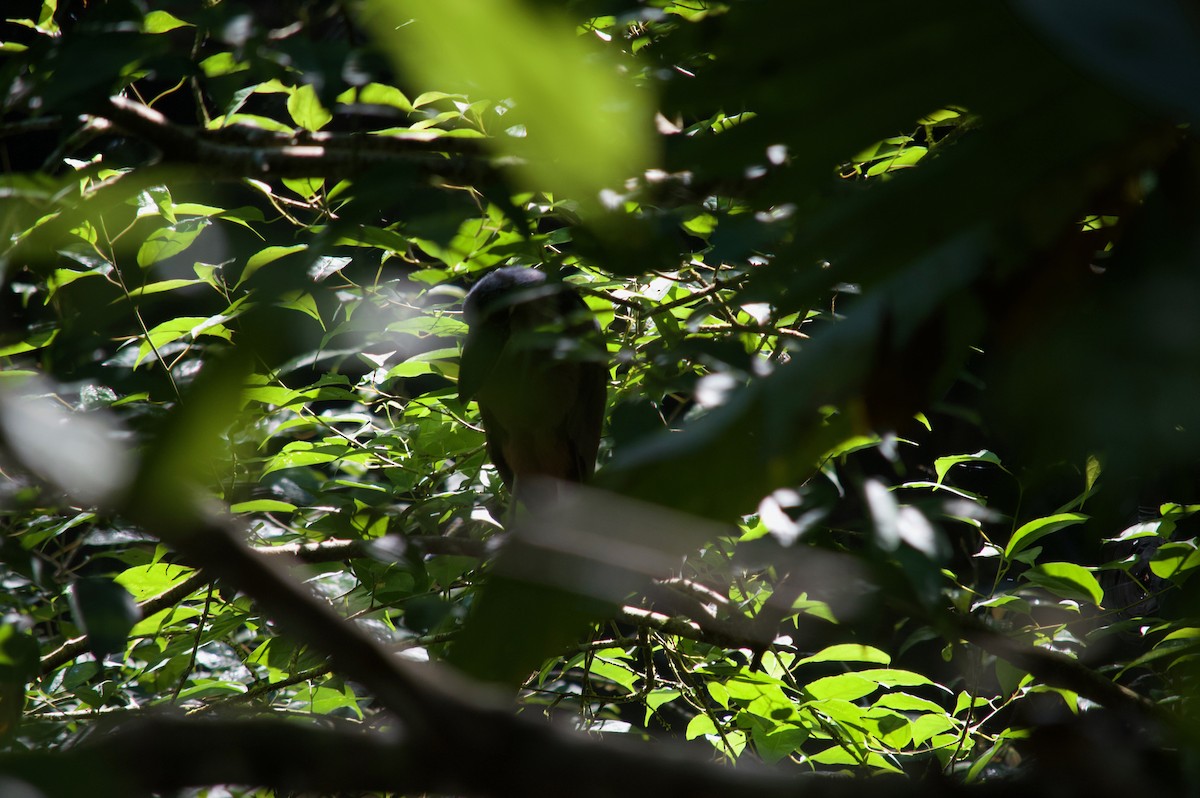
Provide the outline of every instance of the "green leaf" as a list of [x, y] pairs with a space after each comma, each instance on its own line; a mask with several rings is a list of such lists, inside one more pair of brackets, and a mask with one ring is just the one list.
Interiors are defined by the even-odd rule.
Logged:
[[650, 692], [646, 698], [646, 703], [648, 710], [652, 712], [664, 705], [673, 701], [681, 696], [681, 692], [677, 689], [665, 688], [659, 688]]
[[351, 448], [347, 445], [339, 446], [326, 446], [316, 447], [312, 444], [307, 442], [297, 442], [288, 445], [278, 454], [269, 461], [263, 472], [264, 476], [278, 470], [316, 465], [332, 462], [347, 454]]
[[693, 717], [689, 722], [685, 731], [685, 739], [692, 740], [704, 736], [717, 734], [717, 730], [711, 718], [708, 714], [702, 713]]
[[307, 201], [313, 200], [323, 189], [325, 182], [323, 178], [284, 178], [281, 182], [299, 196]]
[[1192, 541], [1181, 541], [1163, 544], [1155, 552], [1150, 561], [1151, 571], [1161, 579], [1181, 580], [1200, 564], [1200, 550]]
[[942, 483], [949, 470], [955, 466], [964, 463], [987, 463], [995, 465], [1006, 471], [1003, 467], [1000, 458], [994, 453], [988, 450], [981, 450], [971, 454], [958, 455], [935, 458], [934, 467], [938, 484]]
[[1023, 525], [1013, 534], [1005, 548], [1004, 557], [1010, 559], [1039, 539], [1067, 527], [1081, 523], [1088, 520], [1088, 516], [1078, 513], [1062, 513], [1033, 520]]
[[798, 660], [796, 664], [805, 664], [815, 662], [843, 661], [879, 663], [885, 665], [890, 664], [891, 658], [887, 653], [873, 647], [857, 644], [838, 644], [823, 649], [815, 654]]
[[1090, 455], [1087, 459], [1085, 471], [1085, 496], [1091, 495], [1102, 472], [1102, 466], [1098, 458]]
[[941, 109], [918, 119], [918, 124], [923, 125], [935, 125], [941, 122], [953, 119], [957, 119], [962, 116], [961, 112], [955, 110], [945, 109]]
[[1200, 638], [1200, 627], [1184, 627], [1175, 630], [1164, 636], [1158, 645], [1171, 641], [1182, 640], [1192, 640], [1196, 638]]
[[627, 692], [632, 693], [640, 676], [626, 663], [607, 661], [598, 657], [591, 663], [590, 672], [592, 676], [606, 679], [624, 688]]
[[276, 303], [277, 307], [294, 310], [314, 319], [324, 328], [324, 324], [316, 301], [310, 293], [302, 292], [289, 292], [288, 294], [278, 299]]
[[179, 698], [182, 700], [245, 694], [248, 688], [244, 683], [227, 680], [198, 678], [191, 685], [179, 691]]
[[872, 681], [881, 686], [887, 687], [902, 686], [918, 686], [935, 684], [929, 678], [917, 673], [901, 669], [881, 668], [879, 669], [867, 669], [853, 672], [859, 677]]
[[1032, 684], [1024, 689], [1027, 694], [1051, 694], [1056, 695], [1061, 698], [1065, 706], [1072, 714], [1077, 715], [1080, 713], [1079, 701], [1079, 696], [1076, 692], [1062, 688], [1041, 684]]
[[803, 692], [813, 700], [820, 701], [831, 699], [839, 699], [851, 701], [867, 696], [878, 689], [878, 683], [853, 673], [847, 673], [834, 676], [821, 678], [803, 685]]
[[320, 715], [329, 714], [339, 709], [348, 708], [354, 710], [356, 715], [361, 718], [362, 714], [358, 706], [358, 699], [347, 685], [340, 690], [327, 686], [322, 685], [312, 689], [308, 696], [311, 709], [314, 713]]
[[242, 395], [246, 401], [254, 401], [283, 407], [291, 404], [299, 399], [309, 397], [308, 393], [295, 390], [280, 386], [265, 385], [247, 388]]
[[894, 153], [882, 158], [867, 169], [866, 175], [870, 177], [905, 168], [913, 167], [924, 157], [928, 150], [922, 146], [908, 146]]
[[675, 689], [660, 688], [650, 692], [646, 697], [645, 701], [646, 705], [646, 710], [643, 724], [648, 723], [658, 708], [676, 699], [681, 695], [680, 691]]
[[230, 505], [230, 511], [236, 513], [279, 512], [291, 512], [297, 509], [296, 505], [288, 502], [270, 499], [259, 499]]
[[223, 76], [246, 71], [250, 69], [250, 65], [244, 61], [240, 61], [230, 52], [221, 52], [208, 57], [202, 60], [199, 65], [205, 76], [211, 78]]
[[978, 781], [984, 769], [991, 761], [1003, 748], [1003, 744], [999, 742], [989, 747], [978, 759], [973, 762], [966, 775], [965, 782], [969, 784]]
[[1030, 678], [1028, 672], [1013, 665], [998, 657], [995, 662], [995, 671], [1000, 690], [1001, 696], [1013, 696]]
[[912, 741], [911, 720], [903, 714], [893, 710], [877, 708], [873, 708], [864, 714], [864, 722], [870, 730], [871, 734], [891, 750], [900, 749], [908, 746]]
[[797, 708], [796, 704], [784, 694], [783, 690], [779, 686], [771, 685], [759, 685], [758, 694], [745, 705], [745, 712], [772, 721], [777, 721], [791, 720], [796, 716]]
[[287, 102], [287, 108], [294, 121], [302, 128], [311, 132], [317, 132], [332, 120], [332, 114], [321, 105], [315, 90], [311, 84], [302, 84], [289, 95]]
[[956, 727], [955, 720], [944, 713], [932, 713], [921, 715], [911, 722], [910, 729], [913, 744], [918, 746], [937, 735]]
[[200, 617], [202, 613], [200, 608], [176, 605], [159, 611], [143, 618], [134, 625], [130, 632], [130, 639], [145, 636], [153, 636], [161, 633], [166, 626], [184, 624], [195, 618]]
[[144, 268], [178, 254], [189, 248], [202, 231], [212, 223], [209, 219], [201, 217], [180, 221], [173, 225], [156, 230], [145, 240], [139, 249], [136, 258], [138, 265]]
[[150, 354], [170, 343], [186, 337], [196, 338], [202, 335], [218, 337], [228, 340], [232, 340], [232, 333], [222, 322], [228, 320], [226, 316], [203, 317], [191, 317], [185, 316], [167, 320], [149, 330], [145, 339], [140, 345], [135, 362], [135, 368]]
[[195, 27], [189, 23], [185, 22], [164, 11], [156, 10], [147, 13], [143, 19], [143, 31], [154, 34], [162, 33], [182, 27]]
[[784, 724], [761, 731], [755, 728], [752, 737], [757, 751], [764, 761], [770, 764], [776, 763], [798, 751], [809, 736], [808, 730], [801, 726], [793, 724]]
[[827, 765], [845, 765], [852, 766], [865, 765], [896, 773], [902, 772], [898, 767], [880, 755], [872, 752], [859, 755], [841, 746], [834, 746], [825, 750], [809, 756], [808, 760], [818, 764]]
[[1032, 583], [1044, 588], [1061, 597], [1090, 603], [1100, 607], [1103, 597], [1103, 591], [1094, 575], [1084, 567], [1073, 563], [1063, 562], [1053, 562], [1038, 565], [1025, 572], [1022, 576]]
[[1185, 518], [1200, 511], [1200, 505], [1182, 505], [1175, 503], [1165, 503], [1159, 506], [1159, 514], [1165, 518], [1180, 519]]
[[403, 93], [396, 87], [378, 83], [369, 83], [355, 90], [350, 90], [337, 98], [342, 102], [349, 102], [351, 92], [355, 92], [354, 101], [359, 103], [389, 106], [394, 107], [406, 112], [411, 112], [415, 110], [413, 105]]
[[871, 706], [894, 709], [900, 711], [944, 714], [945, 710], [939, 705], [931, 701], [904, 693], [896, 692], [892, 692], [881, 695]]
[[287, 246], [269, 246], [259, 251], [249, 258], [245, 267], [234, 288], [239, 287], [264, 266], [288, 255], [308, 249], [306, 243]]
[[291, 126], [272, 118], [253, 114], [237, 113], [221, 117], [215, 117], [209, 124], [210, 129], [220, 129], [232, 126], [241, 126], [249, 128], [284, 134], [294, 134], [294, 130]]
[[956, 705], [952, 715], [957, 716], [965, 710], [969, 708], [973, 709], [989, 706], [988, 699], [981, 696], [974, 696], [962, 690], [958, 695], [956, 699]]
[[0, 357], [8, 357], [14, 355], [37, 350], [47, 346], [54, 342], [60, 331], [59, 329], [55, 328], [32, 332], [23, 341], [5, 346], [0, 346]]
[[160, 562], [150, 564], [130, 567], [117, 576], [114, 581], [130, 592], [136, 600], [141, 601], [156, 596], [185, 581], [195, 573], [194, 569], [183, 566]]
[[400, 363], [388, 370], [385, 379], [400, 378], [410, 378], [425, 374], [437, 373], [431, 363], [410, 360]]
[[128, 292], [130, 297], [135, 297], [171, 291], [176, 289], [204, 283], [206, 281], [199, 279], [171, 279], [147, 284], [137, 288], [132, 289]]
[[724, 682], [724, 690], [732, 698], [743, 701], [749, 701], [759, 697], [769, 690], [780, 690], [786, 686], [782, 680], [759, 672], [753, 672], [743, 669], [732, 678]]
[[1110, 543], [1127, 541], [1147, 537], [1157, 537], [1168, 539], [1175, 529], [1175, 523], [1169, 519], [1163, 518], [1158, 520], [1135, 524], [1127, 528], [1115, 537], [1104, 540]]

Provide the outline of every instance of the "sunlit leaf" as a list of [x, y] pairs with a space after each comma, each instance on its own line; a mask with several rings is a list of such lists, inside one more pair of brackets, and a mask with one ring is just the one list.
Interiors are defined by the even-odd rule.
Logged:
[[144, 268], [178, 254], [189, 248], [202, 231], [212, 223], [207, 219], [202, 217], [181, 221], [169, 227], [162, 228], [149, 236], [139, 249], [137, 256], [137, 264]]
[[1103, 590], [1094, 575], [1083, 566], [1067, 562], [1052, 562], [1039, 564], [1023, 574], [1023, 578], [1056, 594], [1065, 598], [1087, 601], [1099, 607], [1103, 599]]
[[803, 685], [804, 692], [814, 700], [819, 701], [830, 699], [855, 700], [866, 696], [878, 689], [878, 684], [868, 679], [851, 673], [821, 678]]
[[133, 566], [123, 571], [114, 578], [115, 582], [125, 588], [139, 601], [160, 594], [184, 581], [195, 573], [194, 569], [183, 566], [160, 562], [139, 566]]
[[855, 644], [840, 644], [824, 648], [815, 654], [799, 659], [796, 664], [803, 664], [815, 662], [836, 661], [871, 662], [887, 665], [892, 661], [890, 655], [874, 647]]
[[1038, 540], [1067, 527], [1082, 523], [1087, 520], [1088, 516], [1077, 513], [1063, 513], [1033, 520], [1025, 524], [1013, 533], [1005, 548], [1004, 554], [1005, 558], [1012, 558]]
[[333, 119], [332, 114], [322, 106], [311, 84], [302, 84], [289, 95], [287, 102], [287, 108], [293, 119], [300, 127], [311, 132], [319, 131]]

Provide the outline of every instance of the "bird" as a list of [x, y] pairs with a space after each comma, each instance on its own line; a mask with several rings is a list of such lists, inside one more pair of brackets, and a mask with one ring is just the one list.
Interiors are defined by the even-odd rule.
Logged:
[[608, 375], [598, 323], [579, 294], [568, 284], [550, 281], [540, 270], [524, 267], [504, 267], [493, 270], [473, 285], [464, 300], [463, 311], [469, 330], [463, 345], [458, 384], [460, 401], [476, 400], [485, 431], [488, 456], [513, 497], [530, 509], [544, 508], [558, 496], [554, 480], [585, 483], [594, 472], [603, 423]]

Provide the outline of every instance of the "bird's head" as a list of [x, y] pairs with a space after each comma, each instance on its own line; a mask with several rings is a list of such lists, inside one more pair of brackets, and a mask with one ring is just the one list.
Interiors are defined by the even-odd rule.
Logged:
[[533, 269], [518, 267], [506, 267], [492, 271], [477, 282], [466, 295], [463, 308], [465, 320], [473, 329], [486, 324], [504, 320], [512, 314], [514, 308], [540, 299], [554, 296], [559, 290], [557, 286], [549, 284], [545, 275]]

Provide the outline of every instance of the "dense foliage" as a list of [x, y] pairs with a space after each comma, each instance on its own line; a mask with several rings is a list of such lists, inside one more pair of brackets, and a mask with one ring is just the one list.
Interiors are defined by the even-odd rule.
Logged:
[[[241, 2], [5, 2], [0, 65], [0, 359], [0, 581], [0, 790], [47, 796], [164, 794], [795, 795], [1156, 794], [1197, 790], [1196, 735], [1200, 378], [1200, 150], [1189, 126], [1199, 119], [1200, 22], [1184, 3], [930, 1], [913, 7], [776, 0]], [[484, 272], [503, 265], [534, 267], [577, 288], [600, 323], [609, 354], [607, 425], [596, 478], [544, 514], [516, 508], [486, 456], [477, 407], [456, 393], [464, 292]]]

